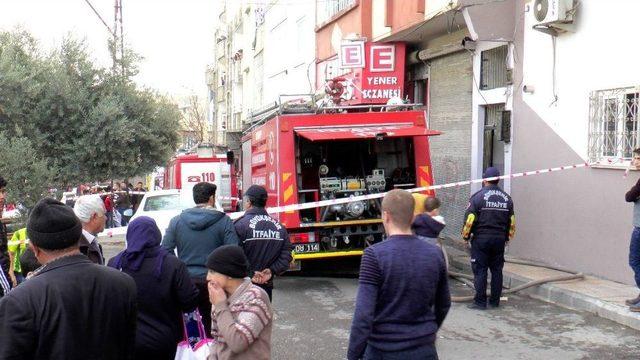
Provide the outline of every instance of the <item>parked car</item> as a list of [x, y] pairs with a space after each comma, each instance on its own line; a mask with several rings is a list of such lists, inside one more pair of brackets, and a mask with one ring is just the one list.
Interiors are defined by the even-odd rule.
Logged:
[[[185, 209], [190, 208], [195, 206], [190, 190], [188, 194], [181, 194], [180, 189], [171, 189], [169, 190], [162, 190], [150, 191], [145, 194], [137, 210], [131, 219], [131, 221], [140, 216], [147, 216], [153, 218], [162, 232], [163, 236], [172, 218], [180, 214]], [[216, 210], [224, 211], [218, 200], [216, 203]]]

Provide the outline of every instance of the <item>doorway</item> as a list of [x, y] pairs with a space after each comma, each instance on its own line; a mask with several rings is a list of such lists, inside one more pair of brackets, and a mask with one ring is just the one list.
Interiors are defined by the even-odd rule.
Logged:
[[499, 170], [501, 174], [505, 174], [505, 143], [503, 139], [504, 132], [502, 126], [503, 113], [505, 112], [505, 103], [495, 104], [485, 106], [483, 147], [483, 165], [482, 169], [483, 171], [489, 167], [495, 167]]

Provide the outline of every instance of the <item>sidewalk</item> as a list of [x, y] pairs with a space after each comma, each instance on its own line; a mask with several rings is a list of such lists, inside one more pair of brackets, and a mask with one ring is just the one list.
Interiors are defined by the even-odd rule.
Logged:
[[[537, 299], [579, 311], [586, 311], [635, 329], [640, 331], [640, 313], [632, 313], [624, 303], [625, 299], [633, 298], [638, 295], [638, 288], [586, 275], [584, 280], [576, 280], [564, 282], [549, 283], [523, 290], [520, 294], [525, 294]], [[511, 288], [535, 280], [566, 274], [566, 273], [554, 270], [524, 265], [506, 263], [503, 271], [505, 287]], [[462, 269], [470, 273], [471, 267], [468, 253], [450, 246], [446, 246], [447, 252], [451, 266]]]

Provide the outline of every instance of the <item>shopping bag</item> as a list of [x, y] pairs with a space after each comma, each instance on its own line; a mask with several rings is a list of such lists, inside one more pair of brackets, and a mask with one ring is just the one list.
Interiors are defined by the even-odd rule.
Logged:
[[210, 348], [214, 341], [206, 336], [206, 333], [202, 321], [202, 317], [197, 309], [190, 313], [183, 314], [183, 323], [184, 337], [183, 341], [178, 344], [176, 353], [175, 360], [206, 360], [210, 352]]

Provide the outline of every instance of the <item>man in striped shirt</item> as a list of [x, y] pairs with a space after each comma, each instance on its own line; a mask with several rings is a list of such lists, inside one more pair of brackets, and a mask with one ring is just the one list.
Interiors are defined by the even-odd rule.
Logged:
[[[0, 221], [0, 297], [2, 297], [8, 293], [11, 288], [11, 284], [9, 280], [10, 260], [8, 252], [8, 247], [7, 230], [5, 224]], [[0, 177], [0, 219], [2, 219], [6, 196], [6, 189], [7, 183], [4, 178]]]
[[349, 360], [366, 359], [398, 358], [409, 359], [438, 359], [435, 344], [436, 334], [450, 309], [450, 296], [445, 262], [442, 251], [436, 246], [420, 239], [412, 234], [411, 226], [414, 208], [414, 200], [410, 193], [403, 190], [392, 190], [384, 198], [382, 204], [382, 219], [387, 239], [365, 249], [361, 263], [359, 285], [347, 356]]

